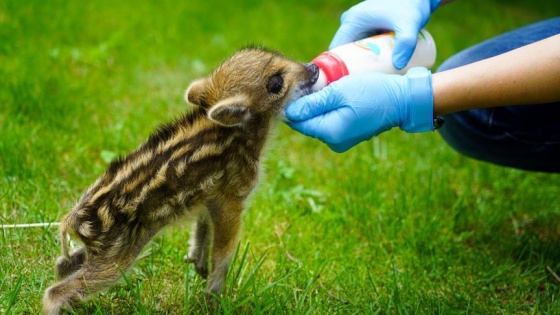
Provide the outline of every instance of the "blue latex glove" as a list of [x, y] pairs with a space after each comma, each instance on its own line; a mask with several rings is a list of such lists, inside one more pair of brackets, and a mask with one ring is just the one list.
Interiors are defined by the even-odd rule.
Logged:
[[430, 71], [425, 68], [418, 67], [410, 69], [405, 76], [372, 72], [346, 76], [315, 93], [303, 97], [288, 105], [285, 113], [288, 120], [287, 124], [294, 129], [306, 135], [319, 139], [324, 142], [335, 152], [344, 152], [357, 144], [392, 128], [397, 126], [407, 132], [418, 132], [434, 130], [433, 107], [433, 96]]
[[439, 5], [442, 0], [366, 0], [352, 7], [341, 16], [341, 25], [335, 35], [330, 45], [329, 49], [363, 38], [373, 31], [385, 30], [391, 30], [395, 32], [396, 40], [392, 58], [394, 66], [398, 69], [404, 68], [410, 60], [416, 46], [419, 31], [425, 26], [429, 19], [430, 15]]

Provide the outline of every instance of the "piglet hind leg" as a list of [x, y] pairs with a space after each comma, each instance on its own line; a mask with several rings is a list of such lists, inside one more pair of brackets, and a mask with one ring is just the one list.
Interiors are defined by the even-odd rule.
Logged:
[[43, 299], [43, 309], [42, 313], [50, 315], [59, 314], [63, 308], [70, 308], [75, 304], [81, 301], [87, 300], [89, 296], [108, 288], [122, 278], [122, 273], [127, 271], [132, 265], [139, 253], [155, 232], [145, 233], [137, 231], [129, 242], [121, 243], [114, 245], [103, 250], [92, 250], [86, 246], [85, 249], [78, 250], [68, 261], [59, 259], [57, 265], [57, 269], [61, 267], [63, 268], [56, 273], [60, 275], [67, 274], [60, 281], [46, 290]]
[[67, 277], [67, 276], [80, 269], [84, 263], [86, 259], [86, 252], [84, 247], [80, 247], [68, 257], [64, 255], [60, 256], [57, 260], [55, 269], [55, 273], [57, 280], [61, 280]]
[[101, 257], [88, 257], [88, 261], [83, 264], [78, 270], [70, 274], [60, 282], [48, 288], [43, 297], [43, 315], [50, 315], [61, 314], [62, 308], [70, 308], [76, 303], [85, 300], [91, 295], [107, 288], [121, 278], [121, 270], [126, 270], [132, 262], [124, 266], [119, 266], [113, 262], [109, 262]]

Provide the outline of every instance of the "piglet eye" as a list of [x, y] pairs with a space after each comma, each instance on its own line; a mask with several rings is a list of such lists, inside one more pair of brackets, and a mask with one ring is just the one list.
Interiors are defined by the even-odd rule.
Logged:
[[270, 77], [268, 80], [266, 88], [267, 88], [267, 92], [272, 94], [276, 94], [280, 93], [283, 87], [284, 81], [282, 74], [282, 73], [278, 72]]

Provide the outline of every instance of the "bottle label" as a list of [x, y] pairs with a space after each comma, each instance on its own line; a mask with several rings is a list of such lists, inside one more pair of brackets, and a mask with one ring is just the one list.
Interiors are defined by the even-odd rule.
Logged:
[[395, 32], [390, 32], [382, 34], [362, 39], [354, 42], [355, 45], [363, 49], [369, 50], [378, 56], [381, 55], [383, 48], [388, 49], [392, 51], [394, 47], [395, 37]]
[[429, 68], [433, 66], [436, 56], [436, 48], [433, 39], [429, 33], [422, 29], [418, 34], [416, 47], [407, 65], [402, 69], [397, 69], [393, 66], [392, 59], [392, 53], [394, 49], [396, 40], [394, 32], [389, 32], [366, 38], [330, 49], [329, 53], [338, 56], [341, 61], [339, 63], [345, 65], [348, 73], [361, 73], [370, 71], [399, 74], [404, 74], [410, 68], [419, 66]]
[[[389, 47], [390, 51], [394, 49], [395, 37], [395, 32], [388, 32], [382, 34], [369, 37], [359, 40], [354, 42], [355, 45], [361, 48], [369, 50], [375, 54], [379, 56], [381, 53], [383, 47]], [[423, 31], [421, 30], [418, 35], [418, 42], [423, 40], [428, 41]]]

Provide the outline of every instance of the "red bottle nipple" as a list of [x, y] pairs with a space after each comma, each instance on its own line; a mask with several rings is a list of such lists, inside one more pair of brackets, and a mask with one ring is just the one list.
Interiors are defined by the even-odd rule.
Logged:
[[327, 85], [349, 74], [348, 70], [343, 60], [337, 55], [327, 51], [328, 52], [324, 52], [311, 61], [316, 65], [323, 71], [325, 75], [327, 80]]

